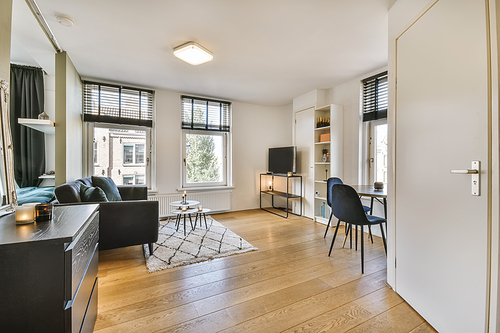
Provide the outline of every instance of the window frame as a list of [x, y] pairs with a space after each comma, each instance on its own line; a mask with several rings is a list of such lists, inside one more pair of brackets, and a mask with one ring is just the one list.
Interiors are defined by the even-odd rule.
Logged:
[[[199, 130], [181, 129], [181, 189], [194, 189], [198, 188], [202, 189], [217, 188], [225, 188], [230, 186], [231, 179], [230, 174], [230, 132]], [[215, 136], [219, 136], [223, 138], [223, 147], [222, 151], [223, 155], [222, 171], [223, 179], [221, 182], [210, 182], [188, 183], [186, 177], [187, 177], [186, 148], [186, 134], [210, 135]]]
[[[146, 152], [145, 148], [147, 143], [146, 141], [146, 144], [132, 143], [123, 143], [124, 166], [141, 166], [145, 165], [147, 160], [146, 157]], [[125, 146], [132, 146], [132, 161], [134, 162], [129, 163], [125, 163]], [[141, 163], [137, 162], [137, 146], [139, 146], [140, 145], [144, 145], [144, 161]]]
[[[146, 183], [143, 185], [129, 185], [132, 186], [147, 186], [148, 190], [152, 191], [155, 190], [156, 179], [155, 158], [156, 160], [155, 152], [154, 127], [150, 128], [150, 127], [130, 125], [124, 125], [108, 123], [102, 123], [86, 122], [85, 125], [84, 135], [85, 147], [84, 148], [87, 153], [84, 155], [86, 168], [85, 173], [88, 176], [93, 175], [94, 166], [93, 159], [93, 154], [94, 130], [96, 127], [101, 128], [109, 128], [146, 131], [146, 140], [144, 152], [144, 157], [145, 163], [139, 166], [145, 166], [145, 177]], [[124, 164], [124, 166], [138, 166], [135, 164]]]

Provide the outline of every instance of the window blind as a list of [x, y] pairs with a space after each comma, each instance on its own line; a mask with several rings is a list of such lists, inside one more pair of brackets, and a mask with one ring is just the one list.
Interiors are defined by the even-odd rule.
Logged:
[[206, 130], [211, 131], [229, 132], [231, 120], [230, 115], [230, 102], [220, 101], [200, 98], [187, 96], [181, 96], [182, 102], [182, 129]]
[[98, 122], [122, 124], [152, 127], [153, 107], [153, 101], [154, 91], [108, 84], [84, 81], [84, 121], [89, 122]]
[[384, 72], [362, 80], [363, 86], [363, 121], [370, 121], [380, 119], [387, 118], [388, 100], [388, 72]]

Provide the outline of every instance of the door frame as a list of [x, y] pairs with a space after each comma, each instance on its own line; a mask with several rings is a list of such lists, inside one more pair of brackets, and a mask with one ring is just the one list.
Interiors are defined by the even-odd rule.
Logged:
[[[485, 0], [487, 20], [488, 58], [488, 158], [483, 168], [488, 171], [486, 175], [490, 186], [482, 189], [488, 197], [487, 219], [488, 227], [488, 277], [487, 312], [485, 316], [486, 326], [490, 332], [495, 332], [500, 324], [500, 307], [498, 303], [500, 299], [500, 241], [500, 123], [499, 108], [500, 98], [499, 94], [500, 46], [500, 0]], [[390, 203], [388, 210], [388, 240], [387, 265], [387, 282], [397, 293], [396, 244], [397, 213], [395, 207], [395, 194], [397, 190], [396, 177], [396, 139], [397, 130], [396, 126], [397, 114], [397, 41], [405, 32], [436, 4], [440, 0], [421, 0], [419, 5], [409, 6], [403, 14], [410, 19], [405, 24], [401, 25], [399, 31], [391, 31], [391, 22], [389, 22], [389, 97], [388, 122], [388, 168], [388, 199]], [[402, 10], [394, 5], [395, 11]], [[395, 26], [401, 23], [396, 21]], [[391, 16], [397, 18], [396, 14]], [[413, 12], [409, 14], [408, 10]]]

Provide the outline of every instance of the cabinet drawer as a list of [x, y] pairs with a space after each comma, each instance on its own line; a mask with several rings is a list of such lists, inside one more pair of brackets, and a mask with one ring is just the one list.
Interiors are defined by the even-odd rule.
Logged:
[[82, 324], [80, 331], [82, 333], [92, 333], [94, 329], [97, 317], [98, 299], [98, 278], [96, 278], [92, 292], [86, 311]]
[[66, 301], [71, 300], [74, 296], [81, 281], [82, 281], [83, 275], [93, 254], [99, 238], [99, 212], [95, 212], [89, 219], [90, 223], [86, 224], [86, 228], [81, 231], [74, 241], [70, 243], [65, 252], [65, 275], [66, 284], [65, 289], [65, 297]]
[[[81, 282], [78, 287], [73, 299], [67, 303], [66, 311], [69, 311], [68, 316], [71, 317], [71, 332], [79, 332], [92, 294], [97, 277], [98, 267], [98, 252], [96, 247], [91, 260], [85, 271]], [[97, 295], [95, 295], [96, 299]]]

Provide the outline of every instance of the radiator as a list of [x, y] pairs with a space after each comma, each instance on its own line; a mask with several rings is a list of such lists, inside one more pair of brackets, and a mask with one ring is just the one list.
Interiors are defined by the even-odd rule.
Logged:
[[[187, 192], [187, 200], [192, 200], [199, 201], [204, 208], [210, 208], [212, 212], [218, 212], [229, 211], [231, 207], [231, 190], [221, 190], [219, 191], [193, 192]], [[148, 200], [159, 202], [159, 217], [168, 217], [175, 215], [170, 212], [178, 207], [169, 206], [171, 202], [182, 200], [182, 193], [173, 193], [169, 194], [157, 194], [148, 196]]]

